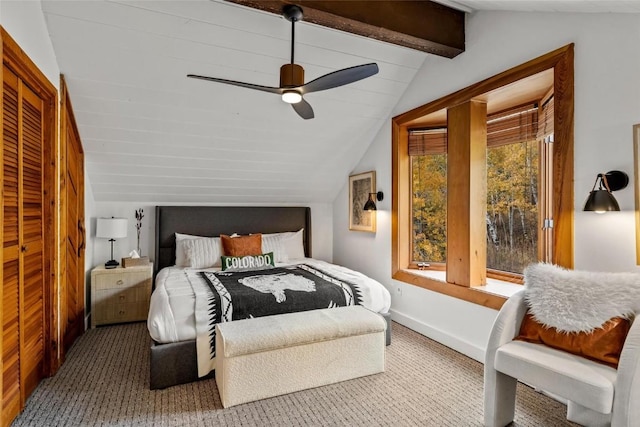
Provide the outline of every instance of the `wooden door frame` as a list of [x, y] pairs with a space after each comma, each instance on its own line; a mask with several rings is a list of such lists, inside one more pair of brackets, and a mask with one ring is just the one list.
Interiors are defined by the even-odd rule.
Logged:
[[[45, 376], [53, 375], [59, 367], [59, 327], [58, 298], [60, 285], [59, 270], [57, 264], [59, 258], [58, 247], [59, 236], [57, 232], [58, 220], [58, 207], [56, 202], [59, 198], [58, 172], [59, 166], [58, 158], [59, 152], [58, 123], [58, 93], [56, 88], [39, 69], [4, 28], [0, 26], [0, 34], [3, 62], [14, 72], [35, 92], [40, 96], [43, 101], [43, 214], [43, 252], [44, 268], [43, 272], [44, 288], [44, 363], [43, 370]], [[6, 424], [8, 420], [1, 420], [1, 424]], [[2, 114], [0, 108], [0, 124]], [[0, 357], [0, 370], [2, 361]], [[0, 340], [0, 352], [2, 348]], [[2, 232], [0, 228], [0, 238]]]

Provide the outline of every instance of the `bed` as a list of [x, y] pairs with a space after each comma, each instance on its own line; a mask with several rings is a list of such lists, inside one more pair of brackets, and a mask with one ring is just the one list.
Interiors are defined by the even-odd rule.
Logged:
[[[363, 306], [381, 313], [390, 324], [389, 308], [390, 298], [387, 290], [380, 284], [360, 273], [311, 258], [311, 212], [309, 207], [243, 207], [157, 206], [156, 213], [154, 287], [149, 314], [148, 325], [153, 342], [151, 347], [150, 388], [157, 389], [193, 381], [213, 374], [203, 368], [202, 357], [203, 335], [195, 330], [198, 324], [202, 325], [202, 302], [207, 299], [195, 296], [216, 293], [211, 280], [215, 281], [221, 275], [211, 273], [220, 269], [188, 268], [176, 268], [176, 233], [195, 236], [214, 237], [233, 234], [246, 235], [261, 233], [272, 236], [282, 233], [294, 236], [301, 241], [300, 259], [290, 259], [276, 264], [277, 269], [269, 270], [272, 274], [278, 269], [304, 269], [306, 274], [315, 270], [322, 274], [329, 273], [329, 277], [348, 279], [347, 283], [355, 283], [359, 288], [365, 281], [367, 287], [372, 286], [363, 300], [360, 290], [355, 293]], [[390, 327], [387, 327], [387, 344], [390, 344]], [[279, 299], [285, 295], [264, 296]], [[207, 284], [211, 290], [207, 291]]]

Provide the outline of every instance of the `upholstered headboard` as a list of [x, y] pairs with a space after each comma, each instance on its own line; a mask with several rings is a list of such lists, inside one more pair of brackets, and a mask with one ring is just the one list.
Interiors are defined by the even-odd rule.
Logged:
[[234, 207], [212, 206], [156, 206], [156, 222], [154, 276], [161, 269], [175, 264], [175, 232], [201, 236], [214, 237], [223, 234], [277, 233], [278, 232], [297, 231], [304, 228], [304, 235], [303, 239], [305, 255], [311, 258], [311, 213], [309, 207]]

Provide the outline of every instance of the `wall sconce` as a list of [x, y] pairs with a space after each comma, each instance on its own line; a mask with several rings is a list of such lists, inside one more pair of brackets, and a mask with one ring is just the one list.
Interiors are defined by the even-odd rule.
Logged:
[[369, 193], [369, 195], [368, 199], [363, 208], [363, 210], [368, 211], [376, 211], [377, 207], [375, 202], [372, 196], [376, 196], [377, 201], [382, 201], [383, 199], [383, 193], [384, 192], [380, 191], [376, 193]]
[[111, 259], [104, 264], [106, 269], [116, 268], [120, 263], [114, 259], [113, 252], [113, 244], [117, 238], [125, 238], [127, 235], [128, 222], [126, 218], [97, 218], [97, 222], [96, 237], [109, 239], [111, 246]]
[[[629, 176], [624, 172], [615, 170], [602, 174], [598, 174], [593, 187], [587, 199], [583, 209], [585, 211], [593, 211], [597, 213], [603, 213], [609, 211], [619, 211], [620, 209], [617, 201], [611, 193], [627, 187], [629, 180]], [[598, 190], [595, 189], [599, 182]]]

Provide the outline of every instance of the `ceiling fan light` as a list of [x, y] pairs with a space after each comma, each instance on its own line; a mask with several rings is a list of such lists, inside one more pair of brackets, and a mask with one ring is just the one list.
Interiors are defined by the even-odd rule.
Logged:
[[302, 99], [302, 95], [296, 91], [285, 91], [282, 95], [282, 100], [285, 102], [290, 104], [294, 104], [299, 103]]

